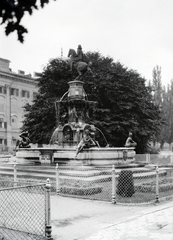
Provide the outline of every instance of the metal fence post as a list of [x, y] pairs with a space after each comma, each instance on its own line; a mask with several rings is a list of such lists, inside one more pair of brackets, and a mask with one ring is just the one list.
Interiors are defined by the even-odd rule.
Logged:
[[14, 167], [14, 181], [16, 184], [17, 180], [17, 168], [15, 163], [13, 167]]
[[59, 167], [57, 162], [56, 167], [56, 192], [58, 196], [60, 191], [59, 188]]
[[155, 171], [156, 169], [156, 202], [159, 202], [159, 169], [157, 165]]
[[147, 153], [146, 156], [146, 163], [150, 163], [150, 153]]
[[116, 180], [115, 171], [115, 167], [113, 164], [112, 169], [112, 203], [115, 204], [116, 202]]
[[171, 154], [171, 164], [173, 164], [173, 154]]
[[52, 236], [51, 235], [52, 230], [51, 223], [50, 207], [50, 192], [51, 186], [50, 181], [51, 180], [47, 179], [46, 186], [46, 230], [45, 228], [46, 238], [48, 240], [53, 240]]

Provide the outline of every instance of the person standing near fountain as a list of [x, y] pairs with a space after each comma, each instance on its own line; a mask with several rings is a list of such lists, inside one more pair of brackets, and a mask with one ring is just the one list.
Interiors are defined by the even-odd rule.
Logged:
[[132, 138], [132, 134], [133, 133], [129, 132], [129, 135], [125, 143], [125, 147], [136, 147], [137, 145], [137, 144]]

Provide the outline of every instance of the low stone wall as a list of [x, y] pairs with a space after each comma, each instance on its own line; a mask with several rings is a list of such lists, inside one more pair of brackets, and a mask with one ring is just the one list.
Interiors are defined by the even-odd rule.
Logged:
[[74, 164], [78, 163], [86, 165], [116, 165], [124, 163], [126, 164], [134, 162], [135, 158], [135, 153], [134, 148], [95, 148], [85, 149], [81, 152], [78, 154], [78, 158], [76, 160], [75, 157], [75, 153], [76, 149], [74, 148], [58, 148], [52, 147], [47, 148], [44, 147], [40, 148], [34, 148], [20, 149], [16, 152], [16, 156], [18, 160], [19, 163], [40, 163], [38, 164], [45, 163], [65, 163]]

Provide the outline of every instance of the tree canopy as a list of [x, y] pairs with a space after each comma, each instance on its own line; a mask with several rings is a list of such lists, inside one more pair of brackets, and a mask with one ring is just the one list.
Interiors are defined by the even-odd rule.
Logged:
[[[114, 62], [112, 58], [103, 56], [97, 52], [92, 53], [88, 52], [85, 57], [93, 62], [92, 69], [95, 75], [94, 79], [88, 72], [83, 76], [84, 88], [90, 101], [97, 101], [98, 105], [94, 112], [93, 116], [89, 123], [93, 124], [103, 132], [107, 140], [111, 146], [119, 147], [123, 147], [129, 132], [133, 133], [134, 140], [138, 143], [137, 152], [142, 153], [146, 151], [147, 145], [154, 135], [159, 133], [161, 125], [161, 115], [158, 106], [154, 105], [151, 92], [151, 88], [146, 86], [146, 80], [140, 76], [137, 72], [124, 66], [119, 62]], [[27, 104], [25, 107], [26, 112], [23, 129], [29, 130], [32, 142], [43, 143], [48, 143], [56, 124], [55, 101], [61, 98], [64, 93], [68, 91], [68, 81], [74, 80], [77, 75], [77, 72], [71, 73], [67, 62], [61, 59], [52, 59], [44, 69], [42, 75], [38, 81], [39, 91], [37, 96], [32, 105]]]
[[[11, 32], [16, 31], [17, 31], [18, 39], [21, 43], [22, 42], [24, 41], [24, 34], [27, 33], [27, 29], [21, 24], [21, 21], [27, 11], [31, 16], [32, 14], [34, 9], [37, 9], [37, 11], [40, 4], [41, 8], [43, 8], [46, 3], [49, 3], [49, 0], [38, 0], [40, 1], [34, 0], [1, 0], [0, 3], [0, 16], [2, 19], [1, 25], [2, 24], [6, 24], [5, 31], [6, 35], [9, 35]], [[39, 5], [38, 3], [39, 1]]]

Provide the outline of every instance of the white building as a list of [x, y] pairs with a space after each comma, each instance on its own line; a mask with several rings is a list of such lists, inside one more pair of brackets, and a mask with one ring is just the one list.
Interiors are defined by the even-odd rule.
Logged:
[[20, 132], [20, 128], [22, 127], [22, 122], [24, 119], [24, 112], [22, 107], [27, 103], [31, 104], [34, 98], [38, 91], [37, 80], [38, 79], [32, 78], [31, 74], [25, 75], [24, 71], [18, 71], [18, 73], [13, 73], [9, 67], [10, 62], [9, 60], [0, 58], [0, 152], [7, 151], [11, 152], [14, 148]]

